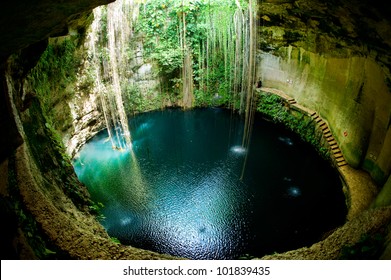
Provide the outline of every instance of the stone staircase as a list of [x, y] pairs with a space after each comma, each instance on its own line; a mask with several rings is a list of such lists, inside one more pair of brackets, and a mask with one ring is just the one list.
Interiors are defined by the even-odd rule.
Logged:
[[297, 103], [295, 99], [289, 96], [282, 91], [274, 88], [262, 87], [256, 90], [271, 93], [279, 96], [285, 100], [285, 102], [294, 108], [306, 113], [308, 115], [315, 121], [323, 133], [323, 137], [325, 138], [329, 145], [331, 154], [331, 158], [335, 163], [337, 167], [341, 167], [347, 165], [347, 164], [339, 147], [336, 140], [334, 138], [330, 129], [328, 125], [316, 112], [309, 109]]
[[340, 149], [329, 128], [327, 123], [316, 113], [318, 112], [312, 112], [310, 115], [314, 121], [315, 121], [322, 131], [323, 132], [323, 136], [329, 144], [331, 152], [331, 157], [335, 162], [335, 164], [339, 167], [341, 167], [347, 165], [347, 162], [346, 162]]
[[289, 98], [288, 97], [287, 102], [291, 105], [297, 104], [296, 100], [293, 98]]

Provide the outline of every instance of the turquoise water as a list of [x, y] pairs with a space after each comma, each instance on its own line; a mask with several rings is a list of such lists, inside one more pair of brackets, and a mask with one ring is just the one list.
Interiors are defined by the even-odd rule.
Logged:
[[[342, 189], [337, 173], [306, 144], [293, 134], [283, 128], [268, 122], [257, 115], [250, 145], [248, 150], [241, 147], [243, 126], [244, 122], [239, 116], [227, 110], [210, 108], [187, 111], [172, 109], [141, 114], [130, 119], [129, 123], [132, 135], [132, 149], [125, 151], [113, 150], [106, 130], [100, 133], [84, 145], [74, 163], [75, 170], [81, 182], [86, 184], [93, 199], [104, 204], [103, 214], [106, 218], [101, 222], [110, 235], [116, 237], [124, 244], [193, 259], [234, 259], [246, 254], [261, 256], [268, 253], [279, 252], [309, 245], [320, 239], [323, 234], [344, 222], [346, 211]], [[248, 152], [248, 156], [244, 177], [240, 180], [245, 157]]]

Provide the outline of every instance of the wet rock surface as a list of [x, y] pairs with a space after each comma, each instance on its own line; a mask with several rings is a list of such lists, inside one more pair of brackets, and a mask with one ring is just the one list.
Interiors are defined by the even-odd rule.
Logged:
[[[38, 158], [33, 155], [31, 144], [26, 137], [21, 124], [24, 118], [30, 120], [28, 107], [35, 99], [33, 95], [23, 104], [22, 97], [17, 95], [23, 93], [24, 71], [12, 76], [17, 80], [10, 82], [4, 62], [8, 56], [35, 43], [41, 44], [49, 37], [66, 35], [71, 24], [90, 12], [92, 8], [113, 1], [107, 0], [23, 1], [7, 1], [0, 3], [0, 36], [1, 40], [0, 51], [1, 70], [0, 109], [0, 127], [7, 135], [2, 142], [1, 159], [1, 198], [22, 206], [24, 212], [32, 216], [42, 238], [50, 242], [59, 252], [58, 258], [87, 259], [172, 259], [172, 257], [117, 244], [113, 242], [93, 215], [84, 207], [77, 207], [65, 192], [64, 181], [58, 179], [63, 172], [61, 158], [52, 155], [51, 146], [39, 151], [47, 156]], [[357, 95], [356, 104], [364, 103], [361, 97], [370, 96], [374, 92], [382, 94], [366, 100], [378, 100], [389, 93], [390, 81], [389, 76], [391, 61], [389, 51], [391, 44], [390, 24], [388, 18], [390, 6], [382, 1], [354, 1], [266, 0], [261, 3], [258, 14], [260, 20], [259, 39], [260, 51], [279, 59], [285, 59], [284, 67], [292, 62], [288, 47], [298, 50], [296, 63], [306, 62], [309, 67], [306, 71], [312, 76], [325, 74], [321, 72], [310, 72], [312, 65], [333, 65], [329, 70], [340, 69], [348, 64], [357, 69], [364, 66], [368, 73], [375, 69], [384, 85], [383, 89], [362, 86], [364, 95]], [[391, 212], [389, 207], [367, 210], [370, 204], [365, 198], [345, 225], [333, 232], [322, 241], [310, 247], [265, 257], [265, 259], [339, 259], [344, 248], [358, 244], [364, 235], [372, 236], [378, 233], [386, 237], [382, 244], [388, 247], [381, 257], [390, 258], [390, 222]], [[365, 151], [364, 161], [367, 167], [378, 165], [389, 174], [390, 133], [388, 112], [382, 111], [376, 118], [375, 135], [370, 142], [375, 151]], [[86, 131], [79, 135], [70, 133], [67, 137], [76, 143], [69, 149], [74, 150], [101, 128], [101, 119], [92, 96], [80, 96], [81, 101], [69, 106], [78, 112], [75, 117]], [[28, 233], [23, 231], [17, 219], [10, 214], [11, 220], [16, 221], [15, 236], [10, 238], [16, 242], [9, 251], [15, 250], [4, 258], [37, 258]], [[345, 102], [343, 97], [340, 103], [333, 104], [326, 113], [342, 112]], [[36, 49], [26, 57], [39, 57], [40, 50]], [[41, 128], [35, 132], [39, 136], [45, 137], [43, 123]], [[361, 57], [355, 61], [341, 60], [352, 56]], [[150, 74], [146, 65], [138, 74]], [[334, 100], [325, 92], [321, 100]], [[378, 135], [383, 137], [384, 147], [379, 146]], [[37, 164], [47, 165], [44, 169], [37, 168]], [[10, 207], [16, 214], [22, 210]], [[360, 84], [356, 89], [356, 93], [360, 93]], [[339, 127], [337, 131], [343, 132], [345, 128]], [[369, 192], [375, 193], [371, 184]], [[32, 59], [24, 63], [34, 64]], [[39, 162], [44, 157], [48, 162]], [[293, 83], [286, 83], [284, 87], [288, 87]], [[365, 57], [372, 59], [369, 64]], [[386, 104], [383, 99], [378, 104]], [[379, 171], [374, 169], [372, 175]], [[367, 107], [359, 107], [361, 111]], [[365, 190], [365, 185], [359, 182]]]

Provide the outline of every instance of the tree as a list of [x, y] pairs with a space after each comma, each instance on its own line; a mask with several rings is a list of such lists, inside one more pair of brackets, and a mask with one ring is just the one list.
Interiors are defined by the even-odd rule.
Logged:
[[144, 5], [140, 10], [139, 31], [144, 34], [144, 42], [145, 54], [158, 63], [164, 81], [169, 85], [166, 90], [177, 91], [178, 96], [182, 96], [181, 104], [186, 108], [192, 107], [194, 103], [201, 106], [224, 105], [244, 112], [247, 108], [247, 93], [253, 89], [249, 80], [253, 73], [249, 76], [249, 71], [253, 71], [254, 65], [252, 56], [255, 51], [253, 38], [250, 45], [250, 33], [255, 34], [254, 28], [250, 31], [250, 14], [255, 15], [254, 2], [250, 5], [246, 1], [234, 0], [157, 0], [155, 1], [146, 1]]

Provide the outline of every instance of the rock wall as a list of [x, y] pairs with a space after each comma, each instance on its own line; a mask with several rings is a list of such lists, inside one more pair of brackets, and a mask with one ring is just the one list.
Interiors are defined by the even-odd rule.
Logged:
[[146, 61], [144, 57], [144, 50], [142, 41], [138, 38], [135, 38], [135, 42], [132, 43], [133, 47], [131, 59], [130, 64], [130, 68], [132, 71], [131, 75], [129, 78], [131, 84], [141, 92], [146, 99], [150, 93], [151, 98], [156, 98], [160, 90], [160, 84], [158, 71], [157, 67], [154, 63]]
[[105, 127], [104, 118], [102, 111], [99, 106], [100, 102], [98, 94], [81, 91], [77, 91], [75, 98], [69, 101], [68, 104], [71, 112], [72, 124], [63, 135], [63, 141], [67, 154], [73, 157], [82, 146], [98, 132]]
[[[97, 87], [96, 78], [93, 73], [99, 65], [95, 65], [88, 59], [88, 53], [90, 44], [88, 40], [78, 52], [85, 52], [80, 66], [78, 70], [77, 81], [74, 87], [75, 92], [74, 97], [66, 102], [71, 114], [70, 126], [62, 133], [62, 138], [68, 154], [73, 157], [84, 144], [101, 130], [106, 127], [102, 106], [101, 96]], [[156, 102], [160, 89], [160, 82], [157, 68], [151, 62], [145, 62], [143, 55], [143, 45], [139, 42], [132, 42], [134, 49], [130, 51], [132, 54], [129, 60], [128, 70], [124, 76], [121, 76], [122, 88], [122, 92], [126, 113], [129, 115], [158, 108]], [[110, 83], [106, 80], [105, 83]]]
[[391, 134], [390, 130], [391, 118], [391, 57], [389, 53], [391, 46], [391, 25], [385, 16], [390, 9], [374, 0], [369, 4], [365, 1], [332, 1], [302, 0], [296, 1], [266, 0], [259, 7], [258, 65], [257, 74], [264, 86], [278, 88], [294, 98], [301, 104], [318, 112], [328, 123], [348, 163], [355, 168], [361, 168], [369, 172], [374, 180], [381, 186], [386, 182], [391, 170]]
[[345, 58], [328, 56], [307, 51], [302, 48], [290, 47], [279, 48], [278, 54], [267, 53], [260, 51], [258, 55], [258, 74], [264, 86], [278, 88], [296, 99], [298, 103], [315, 110], [329, 123], [334, 136], [338, 142], [347, 162], [353, 167], [366, 169], [378, 183], [384, 183], [391, 172], [391, 92], [386, 82], [390, 77], [388, 69], [383, 67], [371, 57], [353, 56]]

